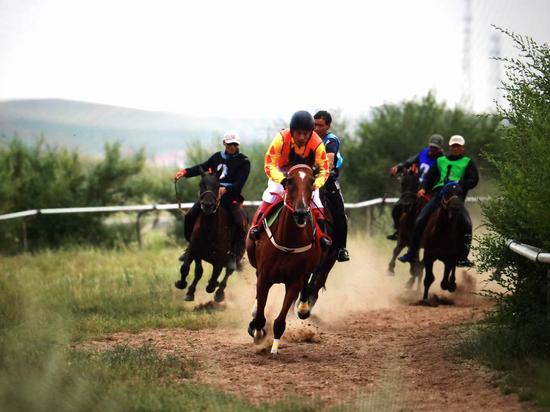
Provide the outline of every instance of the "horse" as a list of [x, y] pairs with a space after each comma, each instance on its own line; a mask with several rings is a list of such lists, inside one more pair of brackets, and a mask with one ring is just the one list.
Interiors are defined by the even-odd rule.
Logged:
[[[425, 196], [417, 197], [417, 192], [419, 188], [419, 177], [416, 169], [412, 167], [403, 172], [400, 178], [401, 186], [401, 194], [399, 200], [399, 213], [398, 238], [395, 246], [393, 250], [391, 259], [388, 265], [388, 274], [393, 275], [395, 271], [396, 258], [408, 244], [413, 230], [416, 218], [421, 210], [428, 200]], [[407, 283], [408, 288], [412, 287], [415, 279], [419, 279], [418, 287], [419, 286], [422, 273], [422, 264], [416, 260], [410, 263], [410, 267], [409, 271], [411, 277]]]
[[[217, 175], [201, 172], [201, 179], [199, 185], [199, 200], [201, 212], [193, 225], [188, 248], [182, 257], [182, 264], [180, 268], [181, 279], [175, 282], [175, 287], [182, 290], [186, 288], [187, 284], [186, 278], [189, 272], [191, 263], [195, 262], [194, 280], [189, 287], [184, 297], [184, 301], [193, 301], [197, 283], [201, 279], [203, 271], [202, 262], [204, 260], [213, 266], [212, 274], [205, 291], [209, 293], [216, 291], [213, 299], [217, 302], [222, 302], [225, 297], [225, 290], [228, 279], [234, 270], [227, 267], [230, 256], [228, 252], [231, 248], [233, 224], [231, 213], [224, 208], [220, 206], [220, 200], [218, 196], [219, 186]], [[225, 266], [225, 275], [222, 281], [218, 283], [218, 277]], [[238, 255], [237, 259], [242, 258]]]
[[[247, 251], [250, 263], [256, 268], [257, 281], [255, 306], [252, 312], [252, 319], [248, 327], [248, 333], [253, 337], [255, 342], [261, 341], [266, 336], [265, 327], [266, 320], [264, 312], [270, 288], [276, 283], [283, 283], [285, 287], [285, 296], [281, 310], [273, 325], [274, 338], [271, 350], [271, 354], [277, 354], [280, 340], [286, 328], [286, 317], [289, 309], [306, 283], [308, 278], [320, 261], [321, 255], [321, 248], [316, 238], [316, 227], [310, 208], [313, 191], [314, 176], [311, 167], [302, 163], [290, 168], [287, 173], [287, 183], [283, 201], [283, 205], [277, 220], [269, 227], [266, 219], [264, 219], [264, 229], [256, 242], [247, 238]], [[307, 312], [307, 308], [299, 308], [297, 312]]]
[[457, 262], [464, 249], [464, 229], [461, 225], [461, 214], [465, 213], [469, 218], [462, 196], [463, 192], [460, 186], [455, 182], [448, 182], [438, 196], [441, 198], [439, 206], [429, 218], [423, 233], [424, 255], [423, 260], [425, 271], [423, 302], [427, 303], [429, 289], [435, 278], [433, 272], [433, 263], [437, 260], [444, 262], [444, 269], [443, 278], [440, 285], [442, 289], [451, 292], [456, 291], [456, 279], [455, 274]]

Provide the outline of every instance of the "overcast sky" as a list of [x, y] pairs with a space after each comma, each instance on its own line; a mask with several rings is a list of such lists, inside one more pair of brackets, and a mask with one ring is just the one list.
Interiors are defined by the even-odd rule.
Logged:
[[[304, 1], [296, 0], [259, 1], [247, 0], [156, 1], [0, 0], [0, 100], [19, 98], [64, 98], [186, 114], [231, 117], [287, 117], [298, 109], [338, 108], [346, 115], [353, 117], [364, 115], [373, 106], [424, 95], [431, 89], [451, 105], [459, 102], [464, 91], [463, 61], [465, 0]], [[531, 36], [539, 42], [550, 42], [550, 0], [472, 0], [472, 73], [473, 109], [480, 110], [490, 109], [495, 87], [494, 64], [490, 60], [494, 24]], [[515, 53], [509, 40], [502, 36], [501, 47], [505, 56]]]

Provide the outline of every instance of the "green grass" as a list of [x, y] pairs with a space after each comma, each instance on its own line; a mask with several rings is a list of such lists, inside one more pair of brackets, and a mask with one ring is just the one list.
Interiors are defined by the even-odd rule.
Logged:
[[[181, 300], [182, 293], [172, 286], [178, 275], [178, 248], [168, 247], [140, 251], [133, 249], [115, 251], [80, 248], [6, 257], [0, 255], [0, 403], [2, 411], [37, 411], [41, 410], [70, 411], [193, 411], [197, 410], [220, 411], [311, 411], [320, 409], [320, 403], [292, 399], [258, 407], [203, 385], [193, 384], [190, 379], [201, 365], [172, 355], [161, 356], [150, 346], [137, 347], [116, 346], [102, 352], [89, 350], [80, 342], [122, 331], [135, 331], [152, 328], [175, 327], [191, 329], [208, 328], [236, 323], [235, 313], [230, 310], [213, 312], [195, 311]], [[235, 276], [230, 283], [246, 287], [241, 278]], [[205, 265], [204, 277], [209, 275], [209, 266]]]
[[516, 393], [520, 401], [534, 401], [537, 405], [545, 410], [550, 410], [550, 359], [533, 355], [517, 354], [517, 347], [512, 347], [518, 340], [518, 336], [512, 337], [510, 329], [487, 322], [475, 325], [469, 325], [460, 330], [460, 343], [457, 349], [459, 355], [468, 359], [473, 359], [487, 366], [496, 373], [495, 385], [501, 388], [504, 394]]

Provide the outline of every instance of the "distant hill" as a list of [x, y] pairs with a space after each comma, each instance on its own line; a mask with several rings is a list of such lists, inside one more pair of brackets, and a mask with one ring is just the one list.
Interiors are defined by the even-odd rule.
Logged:
[[8, 139], [17, 134], [22, 140], [31, 142], [43, 136], [48, 144], [75, 149], [85, 154], [94, 155], [102, 154], [105, 142], [120, 141], [125, 152], [131, 152], [143, 147], [150, 158], [168, 159], [191, 142], [198, 141], [209, 143], [220, 138], [225, 130], [235, 129], [239, 132], [243, 140], [253, 141], [268, 138], [277, 128], [273, 119], [228, 119], [216, 117], [193, 117], [161, 112], [155, 112], [84, 102], [55, 99], [42, 99], [38, 100], [20, 100], [0, 101], [0, 135]]

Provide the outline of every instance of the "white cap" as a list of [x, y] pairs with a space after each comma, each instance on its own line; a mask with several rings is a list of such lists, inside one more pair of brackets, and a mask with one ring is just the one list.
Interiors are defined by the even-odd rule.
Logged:
[[223, 139], [223, 143], [226, 144], [234, 143], [239, 144], [240, 144], [240, 139], [238, 134], [234, 131], [227, 131], [224, 135]]
[[465, 145], [465, 140], [462, 136], [458, 135], [453, 135], [449, 140], [449, 146], [451, 146], [457, 144], [463, 146]]

